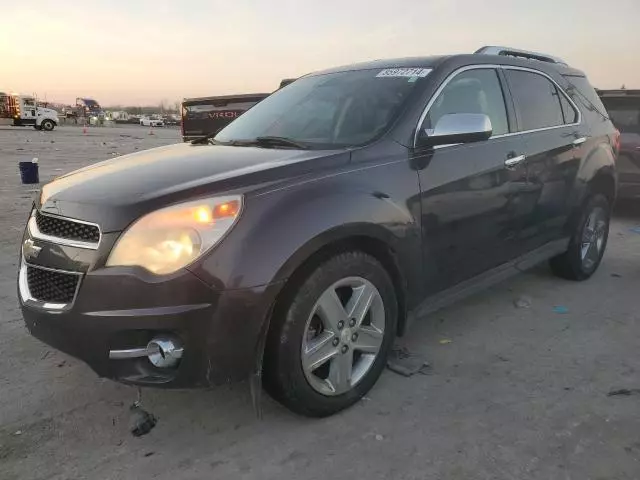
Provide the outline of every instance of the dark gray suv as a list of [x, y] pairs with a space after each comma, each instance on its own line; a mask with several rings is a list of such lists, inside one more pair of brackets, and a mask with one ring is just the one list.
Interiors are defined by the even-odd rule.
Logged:
[[45, 185], [33, 207], [23, 239], [18, 288], [24, 318], [32, 335], [87, 362], [99, 375], [132, 384], [163, 387], [201, 386], [251, 378], [292, 410], [310, 416], [330, 415], [358, 401], [377, 381], [395, 336], [404, 334], [411, 320], [539, 262], [550, 260], [552, 271], [571, 280], [584, 280], [595, 272], [605, 251], [611, 208], [616, 195], [616, 132], [585, 74], [548, 55], [488, 46], [474, 54], [375, 61], [309, 74], [278, 90], [215, 135], [110, 160], [73, 172]]

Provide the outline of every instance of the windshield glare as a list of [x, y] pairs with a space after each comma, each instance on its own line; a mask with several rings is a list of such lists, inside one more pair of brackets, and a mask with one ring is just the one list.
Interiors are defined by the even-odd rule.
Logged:
[[305, 77], [276, 92], [249, 110], [218, 133], [214, 140], [220, 142], [247, 142], [266, 136], [283, 137], [316, 148], [333, 148], [362, 145], [374, 140], [390, 126], [402, 109], [411, 93], [426, 75], [418, 77], [396, 76], [377, 76], [383, 69], [340, 72]]

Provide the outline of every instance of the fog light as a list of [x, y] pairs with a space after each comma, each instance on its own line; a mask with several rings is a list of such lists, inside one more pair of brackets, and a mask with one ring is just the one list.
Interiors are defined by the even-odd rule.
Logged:
[[183, 347], [177, 339], [166, 336], [160, 336], [162, 337], [157, 337], [150, 341], [147, 346], [148, 358], [153, 365], [160, 368], [170, 368], [177, 365], [183, 354]]

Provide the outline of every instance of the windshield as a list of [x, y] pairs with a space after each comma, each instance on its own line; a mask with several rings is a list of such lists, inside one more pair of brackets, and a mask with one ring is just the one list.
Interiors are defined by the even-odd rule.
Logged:
[[223, 129], [214, 139], [218, 142], [250, 142], [261, 137], [276, 137], [285, 138], [315, 148], [333, 148], [362, 145], [370, 142], [386, 131], [397, 117], [411, 94], [430, 71], [422, 68], [408, 69], [403, 68], [348, 71], [304, 77], [276, 92], [261, 102]]
[[625, 133], [633, 133], [640, 134], [640, 97], [604, 97], [602, 100], [613, 123], [620, 132]]

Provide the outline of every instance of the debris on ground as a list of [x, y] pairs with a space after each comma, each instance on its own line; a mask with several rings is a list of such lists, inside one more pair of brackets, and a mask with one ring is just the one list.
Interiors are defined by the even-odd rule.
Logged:
[[637, 227], [633, 227], [629, 229], [629, 231], [635, 233], [640, 234], [640, 226], [635, 226]]
[[559, 305], [553, 307], [553, 312], [557, 314], [567, 314], [569, 313], [569, 309], [568, 308], [564, 306]]
[[611, 276], [611, 277], [620, 278], [623, 276], [621, 275], [616, 273], [612, 273]]
[[531, 306], [532, 302], [531, 298], [527, 296], [521, 296], [516, 299], [515, 299], [513, 303], [516, 308], [528, 308]]
[[452, 340], [450, 339], [441, 339], [439, 342], [440, 345], [444, 345], [452, 343]]
[[383, 435], [377, 434], [376, 433], [375, 438], [378, 441], [383, 441], [384, 439]]
[[157, 420], [155, 416], [143, 409], [140, 402], [136, 401], [130, 406], [131, 420], [131, 432], [136, 438], [147, 434], [157, 425]]
[[640, 394], [640, 388], [628, 389], [625, 388], [621, 389], [613, 390], [609, 392], [608, 392], [607, 396], [627, 396], [636, 395]]
[[406, 377], [409, 377], [417, 373], [427, 374], [431, 366], [422, 355], [411, 353], [406, 347], [398, 346], [394, 346], [388, 355], [387, 364], [387, 368], [395, 373], [399, 374]]
[[146, 452], [144, 455], [144, 457], [149, 457], [154, 455], [156, 453], [154, 452]]
[[21, 434], [24, 433], [20, 430], [16, 430], [18, 431], [14, 432], [14, 435], [17, 436], [23, 435]]

